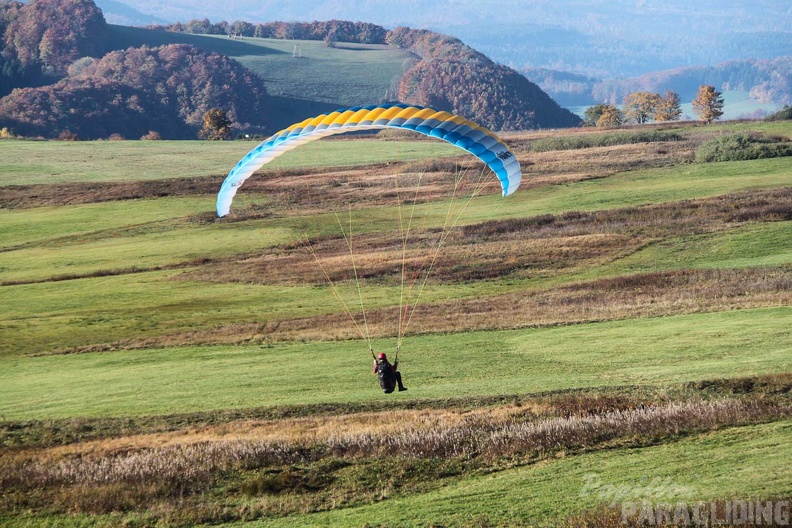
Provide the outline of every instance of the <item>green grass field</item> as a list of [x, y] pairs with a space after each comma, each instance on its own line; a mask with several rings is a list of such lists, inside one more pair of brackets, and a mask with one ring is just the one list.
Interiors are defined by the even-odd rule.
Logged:
[[[721, 163], [691, 163], [693, 146], [713, 135], [748, 130], [792, 136], [790, 123], [741, 123], [681, 129], [685, 142], [532, 154], [518, 150], [532, 176], [512, 198], [489, 194], [471, 200], [447, 245], [421, 298], [421, 309], [401, 345], [400, 366], [410, 391], [385, 397], [377, 386], [368, 349], [298, 239], [311, 232], [317, 259], [333, 271], [351, 266], [334, 212], [352, 223], [367, 321], [361, 319], [358, 290], [348, 274], [335, 279], [339, 294], [370, 333], [374, 349], [391, 352], [396, 343], [401, 250], [392, 178], [400, 173], [407, 191], [422, 170], [428, 182], [414, 230], [427, 237], [415, 247], [424, 254], [444, 221], [453, 177], [447, 173], [462, 151], [430, 141], [377, 140], [320, 141], [289, 153], [254, 178], [234, 203], [231, 220], [213, 220], [215, 193], [228, 169], [255, 144], [244, 142], [0, 142], [0, 306], [0, 474], [17, 475], [23, 466], [53, 472], [41, 482], [0, 476], [7, 493], [0, 503], [0, 524], [73, 526], [239, 524], [262, 526], [479, 526], [556, 525], [608, 502], [595, 494], [579, 496], [589, 473], [612, 485], [635, 486], [660, 477], [691, 489], [696, 500], [787, 497], [792, 491], [788, 470], [790, 437], [788, 376], [792, 369], [792, 203], [792, 165], [787, 158]], [[410, 452], [389, 472], [366, 454], [324, 451], [323, 428], [341, 431], [358, 428], [374, 439], [386, 434], [375, 426], [380, 414], [417, 421], [398, 429], [449, 433], [460, 416], [490, 408], [492, 414], [522, 412], [515, 420], [545, 420], [567, 413], [542, 415], [545, 397], [573, 398], [591, 393], [570, 416], [596, 416], [638, 407], [719, 397], [777, 406], [771, 417], [729, 421], [569, 445], [560, 441], [554, 450], [437, 459]], [[257, 432], [259, 414], [283, 416], [281, 445], [296, 445], [302, 457], [216, 467], [187, 487], [170, 480], [89, 485], [63, 477], [63, 465], [81, 459], [109, 464], [128, 454], [144, 455], [171, 444], [188, 453], [191, 435], [217, 447], [239, 436], [276, 442]], [[600, 156], [627, 156], [633, 169], [588, 178], [587, 168]], [[707, 394], [712, 381], [751, 378], [751, 388]], [[442, 420], [414, 414], [425, 407], [445, 413]], [[291, 415], [328, 422], [314, 430]], [[158, 424], [146, 437], [132, 425], [147, 422]], [[315, 471], [322, 484], [299, 484]], [[190, 423], [217, 422], [218, 431]], [[368, 472], [384, 471], [381, 481], [369, 479]], [[783, 387], [756, 392], [763, 382]]]
[[[115, 141], [77, 142], [2, 141], [0, 145], [2, 185], [21, 185], [90, 182], [114, 182], [145, 181], [184, 177], [225, 176], [244, 155], [256, 146], [257, 142], [237, 141], [204, 142], [200, 141]], [[332, 166], [338, 167], [371, 163], [382, 163], [457, 155], [462, 152], [446, 143], [429, 141], [373, 142], [361, 149], [359, 141], [327, 140], [305, 145], [299, 153], [287, 153], [267, 165], [269, 170]]]
[[[411, 392], [397, 397], [413, 399], [531, 393], [586, 387], [665, 384], [711, 378], [747, 376], [792, 370], [792, 337], [787, 330], [792, 322], [792, 309], [785, 307], [746, 311], [623, 321], [555, 328], [423, 336], [405, 340], [401, 360]], [[376, 380], [371, 376], [365, 343], [344, 341], [264, 346], [217, 346], [121, 351], [108, 353], [4, 359], [0, 382], [3, 386], [0, 418], [7, 420], [152, 415], [280, 405], [362, 402], [376, 398]], [[455, 374], [446, 371], [449, 364], [454, 364]], [[96, 324], [101, 324], [101, 313], [96, 313]], [[97, 300], [107, 306], [113, 301]]]

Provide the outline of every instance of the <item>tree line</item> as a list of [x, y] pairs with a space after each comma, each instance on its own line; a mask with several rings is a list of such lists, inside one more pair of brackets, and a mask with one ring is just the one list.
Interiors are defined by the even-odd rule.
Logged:
[[[599, 104], [591, 106], [585, 111], [583, 124], [587, 126], [610, 127], [625, 124], [643, 124], [651, 121], [660, 122], [675, 121], [680, 119], [682, 115], [680, 96], [676, 92], [669, 90], [662, 96], [658, 93], [642, 91], [630, 93], [625, 97], [621, 108], [611, 104]], [[693, 108], [700, 119], [708, 123], [719, 119], [723, 114], [724, 101], [721, 93], [716, 90], [713, 85], [701, 85], [693, 102]]]
[[167, 25], [151, 25], [147, 28], [182, 33], [197, 34], [226, 35], [246, 37], [306, 40], [325, 40], [339, 42], [370, 44], [385, 44], [388, 31], [384, 27], [370, 23], [337, 20], [305, 22], [282, 22], [254, 23], [242, 21], [212, 23], [208, 18], [194, 19], [185, 23], [179, 22]]
[[523, 68], [521, 72], [564, 106], [587, 106], [600, 102], [622, 101], [630, 92], [645, 91], [664, 93], [667, 89], [677, 92], [683, 100], [693, 100], [700, 85], [712, 85], [724, 91], [747, 91], [751, 98], [762, 103], [792, 104], [792, 56], [784, 56], [770, 59], [739, 59], [708, 66], [691, 66], [658, 71], [632, 78], [604, 79], [544, 68]]

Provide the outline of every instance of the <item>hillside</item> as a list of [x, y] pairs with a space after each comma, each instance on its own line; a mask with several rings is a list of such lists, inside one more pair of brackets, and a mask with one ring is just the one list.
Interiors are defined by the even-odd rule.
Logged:
[[302, 118], [345, 107], [369, 104], [374, 101], [395, 99], [398, 79], [418, 59], [407, 51], [381, 44], [362, 44], [346, 43], [329, 48], [320, 40], [290, 40], [270, 38], [229, 39], [227, 35], [195, 35], [132, 27], [110, 25], [110, 48], [121, 50], [128, 47], [159, 46], [174, 43], [185, 43], [206, 51], [221, 54], [235, 60], [260, 77], [271, 99], [269, 118], [273, 129], [281, 129]]
[[457, 39], [423, 30], [412, 30], [408, 28], [398, 28], [388, 33], [388, 43], [410, 50], [421, 58], [401, 79], [399, 85], [399, 100], [440, 108], [453, 108], [456, 113], [472, 116], [486, 127], [495, 130], [521, 130], [543, 128], [562, 128], [580, 125], [579, 119], [569, 111], [562, 108], [534, 84], [510, 68], [496, 64], [482, 54], [463, 44]]
[[203, 123], [203, 115], [211, 108], [223, 108], [232, 122], [240, 129], [263, 132], [268, 119], [266, 90], [258, 77], [226, 57], [216, 54], [209, 54], [187, 45], [168, 45], [156, 48], [131, 48], [106, 54], [100, 59], [86, 58], [72, 64], [66, 77], [53, 85], [36, 88], [19, 88], [0, 100], [0, 124], [24, 136], [52, 137], [67, 132], [84, 139], [114, 137], [139, 138], [153, 132], [167, 138], [193, 138]]
[[41, 0], [30, 4], [13, 1], [0, 2], [0, 84], [0, 97], [6, 95], [15, 87], [32, 87], [50, 84], [65, 76], [69, 65], [81, 57], [98, 57], [103, 53], [108, 28], [101, 12], [91, 0]]
[[[356, 106], [391, 100], [434, 107], [466, 116], [493, 130], [509, 130], [577, 126], [581, 121], [570, 112], [562, 108], [535, 85], [513, 70], [497, 64], [453, 37], [432, 32], [401, 27], [386, 32], [383, 28], [359, 28], [342, 21], [303, 23], [273, 23], [255, 25], [238, 22], [232, 25], [214, 24], [203, 21], [200, 27], [191, 27], [191, 23], [168, 26], [166, 31], [113, 27], [113, 47], [145, 45], [149, 43], [188, 42], [208, 51], [223, 53], [238, 60], [263, 78], [270, 93], [281, 98], [276, 106], [289, 108], [291, 121], [282, 121], [284, 127], [294, 121], [294, 112], [302, 112], [300, 119], [345, 106]], [[362, 32], [376, 35], [363, 44], [357, 36]], [[330, 33], [340, 40], [330, 47], [324, 40]], [[237, 32], [244, 40], [227, 39], [226, 32]], [[283, 37], [310, 35], [310, 41]], [[281, 37], [256, 38], [257, 33]], [[189, 31], [207, 32], [197, 36]], [[307, 105], [311, 111], [301, 109]]]

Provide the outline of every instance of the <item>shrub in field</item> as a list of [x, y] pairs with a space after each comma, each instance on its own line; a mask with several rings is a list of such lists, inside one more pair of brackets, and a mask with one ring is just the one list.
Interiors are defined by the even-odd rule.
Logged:
[[774, 114], [772, 114], [765, 119], [767, 121], [775, 121], [788, 120], [792, 120], [792, 107], [786, 106]]
[[144, 135], [139, 139], [144, 140], [161, 140], [162, 138], [160, 134], [158, 132], [154, 131], [150, 131], [146, 134]]
[[571, 150], [588, 148], [652, 142], [679, 141], [683, 137], [676, 133], [656, 130], [641, 130], [628, 132], [616, 132], [604, 134], [557, 137], [552, 137], [540, 139], [531, 144], [531, 150], [535, 152], [543, 152], [557, 150]]
[[62, 141], [79, 141], [79, 137], [76, 133], [66, 130], [65, 130], [58, 135], [58, 139]]
[[705, 143], [696, 150], [695, 157], [696, 162], [713, 162], [750, 160], [788, 156], [792, 155], [792, 145], [787, 138], [760, 136], [745, 134], [735, 134], [715, 138]]

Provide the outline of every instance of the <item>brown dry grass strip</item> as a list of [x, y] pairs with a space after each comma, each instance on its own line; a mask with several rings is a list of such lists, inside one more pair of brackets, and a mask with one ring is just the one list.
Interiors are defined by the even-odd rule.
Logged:
[[[497, 404], [439, 407], [412, 410], [323, 414], [268, 420], [233, 419], [226, 423], [199, 427], [187, 424], [175, 431], [128, 435], [122, 427], [110, 438], [89, 440], [65, 445], [0, 449], [0, 513], [17, 514], [24, 512], [79, 513], [147, 512], [151, 524], [183, 525], [321, 510], [375, 501], [386, 492], [416, 493], [438, 485], [438, 480], [539, 461], [560, 452], [567, 456], [609, 447], [642, 446], [673, 441], [683, 436], [729, 427], [783, 419], [792, 415], [792, 373], [727, 380], [715, 380], [658, 389], [645, 388], [574, 391]], [[226, 506], [253, 497], [246, 510], [235, 510]], [[376, 473], [374, 481], [364, 476]], [[587, 519], [599, 516], [588, 512]]]
[[344, 435], [384, 437], [399, 434], [407, 430], [418, 432], [461, 426], [473, 420], [508, 420], [517, 415], [546, 415], [556, 408], [547, 402], [537, 399], [516, 405], [488, 406], [479, 408], [461, 409], [426, 408], [422, 409], [405, 409], [397, 412], [383, 411], [260, 420], [236, 420], [216, 425], [197, 427], [188, 427], [174, 431], [113, 437], [109, 439], [92, 440], [47, 448], [15, 450], [14, 457], [25, 457], [32, 454], [43, 463], [86, 456], [99, 457], [110, 457], [138, 451], [201, 444], [209, 442], [237, 442], [260, 441], [276, 444], [281, 443], [294, 444], [327, 443]]
[[632, 409], [615, 409], [565, 417], [536, 417], [535, 409], [510, 407], [467, 413], [461, 416], [453, 413], [407, 413], [403, 420], [388, 420], [382, 416], [329, 417], [280, 422], [281, 433], [274, 432], [270, 424], [243, 427], [246, 436], [227, 432], [217, 437], [206, 431], [167, 439], [157, 446], [154, 438], [141, 438], [138, 445], [120, 439], [45, 449], [17, 451], [0, 456], [0, 488], [18, 490], [76, 486], [121, 484], [131, 486], [167, 485], [169, 493], [179, 493], [186, 488], [200, 488], [211, 484], [223, 472], [319, 461], [325, 458], [367, 459], [385, 456], [480, 459], [486, 464], [504, 457], [526, 457], [526, 461], [540, 459], [560, 450], [582, 451], [600, 448], [614, 441], [631, 440], [639, 445], [648, 445], [662, 439], [731, 426], [782, 419], [792, 415], [792, 405], [787, 398], [732, 397], [719, 399], [661, 403]]
[[0, 208], [25, 208], [68, 205], [171, 196], [182, 196], [212, 194], [216, 193], [222, 181], [221, 175], [211, 177], [188, 177], [173, 179], [125, 182], [84, 182], [49, 184], [3, 186], [0, 196]]
[[[710, 233], [738, 226], [745, 222], [783, 221], [792, 219], [792, 187], [732, 194], [712, 198], [589, 213], [573, 212], [563, 214], [482, 222], [457, 229], [448, 236], [432, 273], [432, 281], [454, 282], [490, 279], [512, 275], [521, 278], [572, 273], [621, 258], [652, 242], [666, 238]], [[182, 279], [200, 281], [287, 284], [324, 283], [326, 278], [314, 259], [318, 260], [334, 282], [352, 280], [353, 271], [346, 241], [340, 233], [336, 236], [311, 241], [311, 253], [300, 244], [287, 244], [256, 254], [244, 255], [209, 263], [190, 273], [182, 275]], [[358, 235], [354, 241], [357, 272], [364, 278], [398, 284], [402, 262], [402, 242], [397, 228], [390, 232]], [[441, 234], [439, 229], [413, 229], [407, 248], [408, 271], [420, 276]]]

